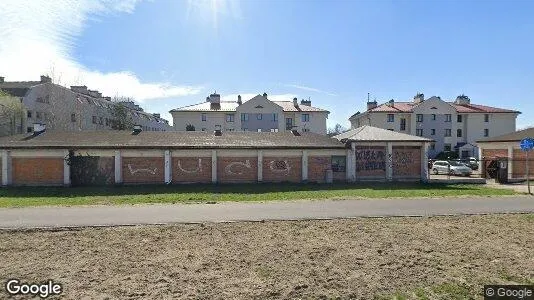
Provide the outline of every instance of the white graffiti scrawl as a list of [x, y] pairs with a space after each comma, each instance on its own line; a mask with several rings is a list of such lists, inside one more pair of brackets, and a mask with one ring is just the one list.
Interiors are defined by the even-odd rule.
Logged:
[[157, 168], [151, 169], [145, 169], [141, 168], [137, 169], [134, 169], [131, 164], [128, 164], [128, 168], [130, 172], [132, 175], [137, 173], [144, 172], [154, 175], [156, 174], [157, 170]]
[[289, 173], [290, 169], [291, 169], [288, 161], [286, 160], [281, 161], [281, 160], [276, 161], [272, 160], [274, 161], [270, 161], [269, 166], [270, 170], [275, 173]]
[[201, 173], [202, 171], [202, 163], [200, 157], [198, 160], [198, 165], [195, 169], [187, 170], [182, 167], [181, 162], [182, 161], [178, 160], [178, 167], [182, 172], [187, 173]]
[[[242, 168], [246, 168], [251, 169], [251, 165], [249, 160], [244, 161], [246, 162], [234, 162], [230, 163], [225, 167], [225, 171], [227, 174], [236, 175], [240, 175], [244, 173], [246, 171]], [[234, 166], [235, 167], [237, 166], [244, 167], [239, 169], [238, 171], [233, 170]]]

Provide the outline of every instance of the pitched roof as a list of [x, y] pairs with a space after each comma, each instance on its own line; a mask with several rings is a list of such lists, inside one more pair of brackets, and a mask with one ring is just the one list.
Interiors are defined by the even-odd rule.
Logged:
[[[452, 106], [459, 113], [520, 113], [519, 111], [507, 109], [493, 107], [475, 104], [458, 105], [453, 102], [445, 102]], [[392, 113], [401, 112], [406, 113], [413, 112], [413, 109], [418, 105], [412, 102], [393, 102], [395, 103], [391, 106], [386, 103], [380, 105], [375, 108], [368, 111], [372, 113], [375, 112], [388, 112]]]
[[296, 136], [291, 132], [223, 132], [221, 136], [215, 136], [213, 132], [189, 132], [171, 131], [159, 132], [147, 131], [134, 135], [129, 131], [110, 131], [63, 132], [59, 131], [45, 132], [34, 137], [30, 135], [19, 135], [0, 138], [0, 148], [54, 148], [59, 149], [108, 148], [113, 149], [124, 148], [179, 149], [194, 149], [203, 148], [212, 149], [216, 148], [269, 149], [283, 148], [288, 149], [328, 149], [345, 148], [344, 144], [335, 139], [319, 134], [306, 132]]
[[333, 137], [341, 141], [344, 140], [358, 141], [379, 142], [393, 142], [397, 141], [408, 142], [432, 142], [433, 140], [426, 138], [397, 132], [375, 127], [366, 125], [361, 127], [355, 128], [335, 136]]
[[[206, 101], [201, 103], [195, 104], [173, 109], [169, 112], [192, 111], [213, 111], [220, 112], [218, 111], [230, 112], [235, 111], [239, 105], [236, 101], [220, 101], [220, 106], [215, 106], [211, 105], [211, 103]], [[282, 107], [284, 112], [299, 112], [297, 111], [306, 112], [329, 112], [326, 110], [315, 107], [300, 104], [296, 107], [294, 106], [293, 101], [276, 101], [268, 100]], [[254, 98], [259, 96], [262, 97], [261, 95], [254, 96]], [[248, 101], [252, 99], [246, 100]]]
[[526, 129], [499, 136], [487, 138], [477, 141], [478, 143], [491, 142], [517, 142], [519, 143], [522, 139], [527, 138], [534, 138], [534, 128], [528, 128]]
[[0, 90], [2, 90], [14, 96], [19, 97], [24, 97], [29, 89], [34, 86], [43, 83], [39, 81], [11, 81], [9, 82], [0, 82]]

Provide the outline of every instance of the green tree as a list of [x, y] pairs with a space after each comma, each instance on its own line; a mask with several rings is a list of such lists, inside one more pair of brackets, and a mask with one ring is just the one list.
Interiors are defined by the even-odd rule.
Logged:
[[22, 133], [22, 126], [24, 122], [25, 113], [25, 109], [23, 104], [19, 98], [12, 96], [4, 91], [0, 90], [0, 136], [17, 134], [18, 133]]
[[120, 103], [114, 103], [111, 110], [112, 121], [111, 125], [112, 129], [119, 130], [133, 130], [134, 124], [132, 116], [129, 108], [127, 108], [124, 104]]

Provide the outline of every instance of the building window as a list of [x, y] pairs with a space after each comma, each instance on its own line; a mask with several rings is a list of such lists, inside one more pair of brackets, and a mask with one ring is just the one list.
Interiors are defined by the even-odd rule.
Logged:
[[430, 150], [435, 150], [435, 143], [431, 143], [430, 146]]
[[431, 129], [431, 135], [435, 135], [436, 130], [435, 129]]
[[262, 115], [263, 114], [260, 113], [256, 114], [257, 121], [258, 120], [262, 120]]
[[206, 131], [206, 128], [202, 128], [201, 131]]
[[103, 125], [103, 117], [100, 117], [99, 120], [99, 124], [102, 125]]
[[27, 127], [27, 133], [31, 133], [33, 129], [31, 128], [33, 127]]
[[487, 122], [485, 123], [489, 122], [489, 114], [484, 114], [484, 122]]
[[108, 126], [109, 126], [109, 122], [110, 123], [108, 118], [105, 118], [105, 125]]
[[76, 122], [76, 115], [77, 114], [73, 113], [71, 115], [71, 122]]
[[489, 129], [484, 129], [484, 137], [488, 137], [489, 135]]
[[416, 135], [419, 136], [423, 136], [423, 129], [416, 129]]
[[387, 117], [387, 122], [394, 122], [394, 114], [388, 114]]
[[248, 130], [249, 132], [248, 128], [243, 128], [243, 131], [247, 132]]
[[445, 137], [450, 137], [451, 135], [451, 129], [445, 129]]
[[452, 121], [452, 117], [451, 114], [446, 114], [445, 117], [445, 122], [451, 122]]
[[417, 114], [416, 117], [416, 122], [423, 122], [423, 114]]
[[436, 119], [436, 114], [432, 114], [432, 120], [435, 121]]
[[246, 113], [242, 113], [241, 116], [241, 121], [248, 121], [249, 119], [249, 115]]
[[201, 116], [201, 121], [206, 121], [207, 119], [207, 115], [204, 113], [202, 113]]
[[311, 130], [308, 128], [303, 128], [302, 131], [304, 132], [308, 132]]
[[457, 137], [462, 137], [462, 129], [457, 129]]
[[392, 128], [386, 130], [390, 131], [394, 131], [394, 129], [390, 129]]
[[257, 132], [262, 132], [262, 130], [263, 129], [259, 128], [258, 127]]
[[293, 126], [293, 119], [291, 118], [286, 118], [286, 130], [292, 130]]
[[333, 172], [345, 172], [346, 170], [346, 156], [332, 156], [331, 159], [331, 168]]
[[279, 121], [278, 120], [278, 114], [277, 113], [273, 113], [273, 122]]
[[309, 122], [310, 120], [310, 115], [308, 114], [302, 114], [302, 122]]
[[406, 120], [405, 118], [401, 118], [400, 121], [400, 129], [401, 131], [405, 131], [406, 129]]
[[97, 117], [96, 116], [92, 116], [92, 122], [93, 124], [97, 124]]
[[462, 123], [462, 117], [464, 116], [460, 115], [457, 115], [457, 121], [458, 123]]
[[227, 128], [226, 131], [228, 132], [232, 132], [235, 130], [232, 128]]
[[27, 118], [32, 118], [32, 112], [31, 111], [27, 111]]
[[41, 119], [41, 113], [40, 112], [36, 112], [36, 117], [37, 119]]
[[234, 122], [234, 114], [226, 114], [226, 122]]
[[449, 152], [451, 151], [451, 144], [444, 144], [444, 151]]
[[273, 128], [269, 131], [274, 132], [278, 132], [278, 128]]

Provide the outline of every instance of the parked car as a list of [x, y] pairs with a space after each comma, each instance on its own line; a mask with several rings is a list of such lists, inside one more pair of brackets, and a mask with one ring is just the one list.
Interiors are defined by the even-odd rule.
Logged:
[[432, 172], [437, 175], [438, 174], [446, 174], [462, 176], [470, 176], [472, 173], [472, 169], [463, 163], [456, 161], [435, 161], [432, 167]]
[[479, 162], [477, 158], [473, 157], [469, 157], [467, 158], [454, 160], [456, 161], [464, 164], [469, 167], [473, 170], [478, 170], [479, 166]]

